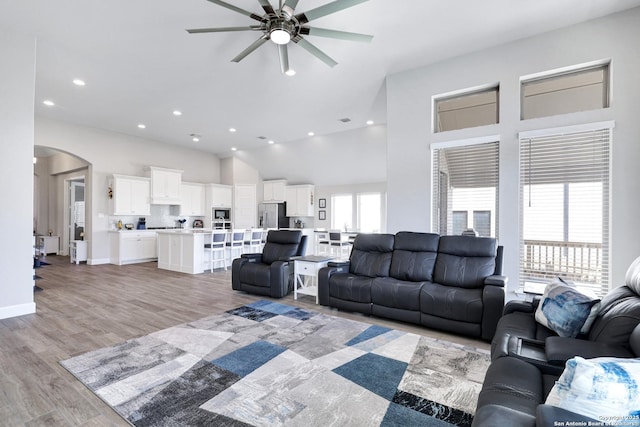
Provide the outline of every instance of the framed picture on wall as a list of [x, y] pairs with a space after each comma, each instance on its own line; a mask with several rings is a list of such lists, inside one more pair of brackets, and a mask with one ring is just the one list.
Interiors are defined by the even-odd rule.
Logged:
[[[319, 220], [326, 220], [326, 211], [324, 210], [320, 210], [319, 213]], [[322, 200], [321, 198], [320, 200]]]
[[326, 199], [322, 198], [320, 198], [319, 201], [319, 208], [323, 209], [326, 208]]

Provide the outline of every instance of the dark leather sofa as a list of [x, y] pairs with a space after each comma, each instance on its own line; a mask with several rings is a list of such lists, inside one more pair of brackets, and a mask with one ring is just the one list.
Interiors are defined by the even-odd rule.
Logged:
[[240, 258], [236, 258], [232, 264], [232, 289], [275, 298], [281, 298], [293, 291], [293, 265], [290, 261], [297, 256], [302, 256], [305, 252], [307, 240], [307, 236], [303, 236], [301, 231], [295, 230], [272, 230], [268, 232], [262, 253], [242, 254]]
[[318, 272], [318, 297], [321, 305], [419, 324], [432, 328], [492, 340], [504, 305], [504, 287], [508, 279], [502, 275], [502, 250], [495, 239], [466, 236], [442, 236], [430, 233], [400, 232], [396, 234], [359, 234], [355, 239], [349, 261], [341, 263], [333, 262]]
[[543, 404], [554, 384], [563, 371], [566, 361], [576, 356], [587, 359], [599, 357], [636, 358], [640, 356], [640, 257], [628, 269], [625, 279], [625, 284], [610, 291], [602, 300], [600, 310], [587, 335], [574, 338], [559, 337], [556, 333], [536, 322], [535, 311], [539, 302], [512, 301], [505, 306], [504, 315], [498, 323], [491, 350], [492, 362], [487, 372], [479, 398], [473, 427], [502, 425], [519, 426], [552, 426], [555, 421], [596, 422], [601, 422]]

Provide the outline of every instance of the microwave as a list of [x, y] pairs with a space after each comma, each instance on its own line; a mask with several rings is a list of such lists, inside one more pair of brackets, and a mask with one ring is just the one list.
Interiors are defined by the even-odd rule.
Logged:
[[223, 220], [227, 220], [227, 221], [231, 220], [231, 213], [229, 208], [213, 208], [213, 219], [216, 220], [222, 219]]

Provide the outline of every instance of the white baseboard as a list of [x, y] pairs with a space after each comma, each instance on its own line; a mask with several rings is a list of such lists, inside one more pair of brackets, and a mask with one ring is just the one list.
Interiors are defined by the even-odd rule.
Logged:
[[4, 307], [0, 307], [0, 319], [4, 319], [14, 317], [30, 314], [36, 313], [36, 305], [34, 301], [30, 303], [22, 304]]
[[108, 258], [104, 259], [89, 259], [87, 262], [88, 265], [97, 265], [108, 264], [110, 263], [110, 259]]

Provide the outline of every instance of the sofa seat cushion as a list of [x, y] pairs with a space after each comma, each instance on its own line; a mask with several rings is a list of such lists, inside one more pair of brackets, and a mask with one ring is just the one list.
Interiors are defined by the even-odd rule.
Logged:
[[261, 287], [270, 288], [270, 280], [271, 266], [266, 264], [250, 262], [245, 264], [239, 273], [240, 283]]
[[427, 314], [447, 319], [479, 324], [482, 322], [483, 307], [482, 298], [482, 289], [468, 289], [446, 286], [435, 283], [425, 283], [422, 287], [420, 293], [420, 306], [421, 312]]
[[414, 311], [420, 311], [420, 291], [424, 283], [422, 282], [410, 282], [398, 280], [390, 277], [388, 278], [377, 278], [373, 280], [371, 290], [371, 298], [373, 304], [400, 309]]
[[335, 298], [342, 300], [363, 303], [371, 303], [371, 289], [373, 278], [360, 276], [349, 273], [338, 273], [332, 275], [329, 282], [329, 296]]

